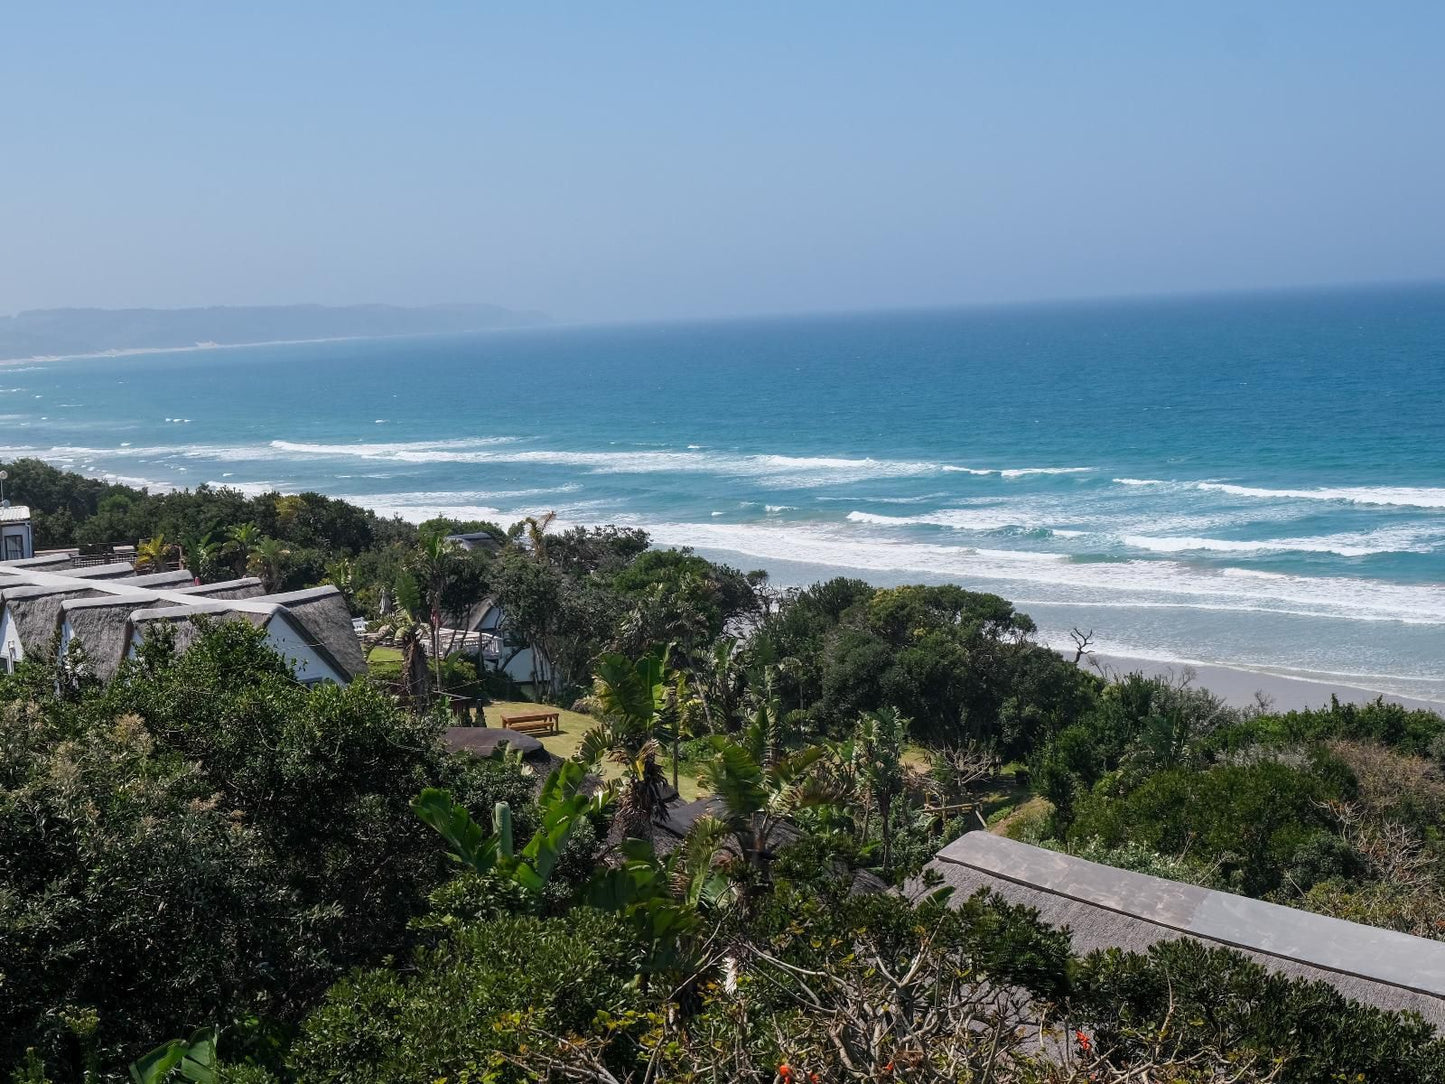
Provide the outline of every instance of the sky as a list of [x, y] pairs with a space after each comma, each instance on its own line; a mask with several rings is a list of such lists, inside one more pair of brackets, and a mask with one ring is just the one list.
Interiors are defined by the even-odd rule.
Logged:
[[0, 314], [38, 307], [486, 301], [582, 322], [867, 309], [1445, 278], [1445, 3], [1152, 2], [744, 3], [252, 3], [232, 5], [11, 0], [0, 8]]

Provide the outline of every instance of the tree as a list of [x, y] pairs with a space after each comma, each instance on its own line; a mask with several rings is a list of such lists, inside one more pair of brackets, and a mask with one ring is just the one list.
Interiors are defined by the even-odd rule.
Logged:
[[172, 558], [176, 547], [165, 539], [164, 535], [158, 534], [144, 541], [136, 548], [136, 569], [154, 573], [165, 571]]
[[247, 562], [247, 570], [261, 579], [263, 587], [268, 593], [277, 591], [285, 574], [285, 567], [293, 551], [279, 539], [268, 537], [261, 537], [250, 546]]
[[254, 522], [245, 522], [229, 527], [226, 531], [226, 547], [235, 557], [237, 570], [244, 572], [249, 566], [252, 552], [262, 538], [262, 533]]
[[776, 703], [761, 703], [752, 721], [736, 737], [714, 736], [710, 740], [713, 755], [702, 764], [698, 779], [721, 804], [718, 814], [700, 819], [693, 832], [714, 838], [729, 837], [748, 872], [753, 892], [768, 883], [778, 827], [801, 810], [831, 802], [836, 796], [816, 768], [826, 752], [819, 746], [788, 752], [782, 748]]
[[106, 1072], [123, 1066], [162, 1040], [207, 1024], [227, 1026], [250, 1015], [295, 1022], [330, 983], [351, 968], [407, 948], [407, 927], [447, 871], [445, 855], [409, 807], [423, 787], [441, 785], [473, 809], [508, 801], [523, 834], [535, 828], [528, 782], [515, 767], [445, 754], [439, 719], [400, 711], [387, 695], [366, 682], [308, 690], [296, 685], [288, 662], [267, 647], [264, 631], [233, 620], [206, 626], [180, 657], [158, 638], [144, 643], [119, 680], [63, 700], [50, 686], [0, 679], [0, 918], [0, 1072], [7, 1072], [33, 1046], [58, 1080], [81, 1079], [85, 1052], [71, 1029], [83, 1007], [94, 1015], [85, 1040]]
[[[903, 749], [909, 723], [895, 708], [885, 707], [863, 715], [856, 726], [853, 741], [853, 751], [857, 774], [869, 805], [878, 809], [883, 847], [883, 868], [886, 874], [891, 867], [891, 851], [893, 831], [893, 802], [903, 789], [904, 778]], [[865, 809], [864, 832], [866, 837], [868, 811]]]
[[670, 736], [664, 725], [668, 693], [666, 663], [661, 655], [648, 655], [634, 661], [613, 653], [598, 659], [592, 696], [603, 722], [585, 735], [577, 756], [584, 763], [594, 764], [605, 758], [622, 769], [623, 783], [618, 803], [627, 836], [642, 837], [651, 822], [662, 815], [669, 794], [660, 761], [663, 740]]
[[185, 567], [190, 571], [196, 579], [206, 582], [214, 578], [218, 561], [225, 544], [216, 540], [210, 531], [200, 535], [192, 534], [182, 542], [181, 547]]
[[430, 534], [422, 537], [410, 557], [407, 567], [421, 593], [421, 602], [429, 625], [436, 689], [440, 692], [443, 688], [440, 632], [444, 605], [451, 584], [457, 573], [457, 546], [441, 534]]

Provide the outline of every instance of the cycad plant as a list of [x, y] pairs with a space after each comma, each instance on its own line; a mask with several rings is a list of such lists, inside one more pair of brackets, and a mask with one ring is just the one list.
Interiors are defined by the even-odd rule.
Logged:
[[770, 695], [759, 704], [749, 724], [735, 737], [714, 736], [711, 740], [713, 753], [702, 765], [698, 780], [715, 795], [717, 812], [698, 821], [687, 844], [700, 855], [706, 840], [734, 848], [754, 885], [765, 885], [769, 880], [778, 827], [801, 810], [826, 804], [834, 800], [837, 793], [818, 769], [826, 751], [818, 746], [789, 751], [783, 748], [780, 704]]
[[605, 760], [620, 768], [622, 776], [618, 794], [618, 806], [627, 836], [646, 835], [646, 826], [662, 816], [670, 791], [662, 765], [663, 743], [675, 737], [675, 712], [669, 710], [669, 692], [665, 658], [656, 652], [634, 661], [615, 653], [600, 657], [594, 676], [593, 698], [603, 723], [586, 734], [579, 748], [578, 759], [585, 764], [596, 764]]

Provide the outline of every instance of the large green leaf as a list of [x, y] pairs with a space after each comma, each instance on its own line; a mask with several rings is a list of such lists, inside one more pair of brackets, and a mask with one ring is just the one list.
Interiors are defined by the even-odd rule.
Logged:
[[174, 1039], [147, 1053], [129, 1066], [130, 1077], [137, 1084], [162, 1084], [178, 1071], [182, 1079], [200, 1084], [214, 1084], [218, 1081], [216, 1041], [215, 1031], [206, 1027], [194, 1033], [189, 1040]]

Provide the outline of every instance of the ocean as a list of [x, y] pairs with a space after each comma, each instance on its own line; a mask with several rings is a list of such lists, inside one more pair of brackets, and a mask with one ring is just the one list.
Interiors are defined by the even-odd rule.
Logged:
[[32, 361], [0, 366], [0, 457], [27, 455], [134, 484], [318, 490], [416, 521], [439, 513], [503, 522], [554, 509], [563, 524], [624, 523], [791, 585], [844, 573], [882, 584], [949, 581], [1007, 596], [1036, 619], [1045, 640], [1066, 645], [1070, 628], [1092, 629], [1100, 651], [1137, 658], [1234, 666], [1445, 701], [1445, 287], [1422, 287], [634, 326], [556, 327], [459, 335], [284, 344]]

